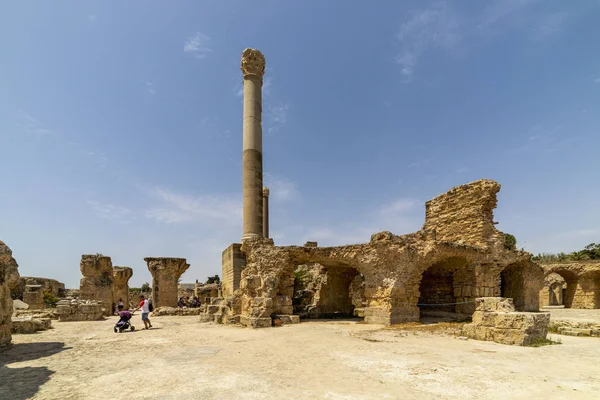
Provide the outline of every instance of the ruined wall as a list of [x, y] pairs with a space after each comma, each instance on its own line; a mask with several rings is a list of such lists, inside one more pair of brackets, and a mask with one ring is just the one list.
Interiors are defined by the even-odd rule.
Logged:
[[115, 266], [112, 268], [113, 286], [113, 301], [117, 304], [119, 299], [122, 299], [125, 309], [129, 309], [129, 291], [128, 280], [132, 277], [133, 273], [132, 268], [124, 266]]
[[504, 237], [502, 233], [495, 229], [493, 218], [493, 210], [496, 206], [497, 200], [496, 195], [500, 189], [500, 184], [491, 180], [481, 180], [456, 187], [426, 203], [426, 219], [423, 230], [434, 230], [437, 240], [445, 241], [481, 247], [504, 245]]
[[246, 258], [244, 254], [241, 250], [241, 244], [234, 243], [222, 252], [222, 288], [224, 296], [231, 296], [235, 290], [239, 289], [241, 274], [246, 265]]
[[185, 258], [175, 258], [149, 257], [144, 259], [147, 263], [148, 268], [153, 278], [152, 284], [153, 304], [155, 308], [162, 307], [177, 307], [178, 280], [181, 276], [189, 267]]
[[12, 300], [10, 293], [12, 289], [18, 285], [19, 281], [18, 265], [16, 261], [12, 256], [12, 251], [4, 242], [0, 241], [0, 348], [10, 345], [12, 339], [11, 332], [11, 319], [13, 311]]
[[103, 255], [82, 255], [80, 265], [80, 270], [83, 276], [80, 281], [80, 298], [84, 300], [92, 300], [101, 301], [105, 311], [105, 315], [113, 315], [112, 304], [114, 303], [113, 294], [113, 270], [111, 258]]
[[195, 296], [199, 299], [201, 303], [206, 303], [208, 299], [212, 299], [208, 301], [210, 302], [213, 298], [219, 297], [220, 288], [219, 284], [206, 284], [196, 283], [193, 294]]
[[12, 290], [11, 294], [14, 298], [18, 298], [22, 299], [25, 291], [25, 285], [42, 285], [42, 292], [49, 291], [53, 296], [58, 297], [65, 297], [65, 287], [64, 283], [58, 281], [53, 279], [37, 277], [25, 277], [21, 276], [19, 284]]
[[547, 278], [544, 286], [538, 293], [540, 305], [544, 306], [549, 304], [551, 288], [549, 287], [553, 282], [548, 277], [556, 273], [564, 280], [566, 288], [564, 288], [562, 299], [565, 308], [595, 309], [600, 309], [600, 263], [596, 261], [580, 261], [574, 262], [547, 264], [541, 265]]
[[90, 321], [101, 320], [104, 314], [103, 307], [103, 303], [93, 300], [77, 300], [74, 299], [70, 300], [62, 300], [58, 302], [57, 307], [58, 320], [62, 322], [67, 321]]

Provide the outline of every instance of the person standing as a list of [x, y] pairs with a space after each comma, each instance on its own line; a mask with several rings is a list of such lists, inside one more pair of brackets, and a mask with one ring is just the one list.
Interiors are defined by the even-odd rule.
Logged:
[[142, 320], [144, 324], [145, 328], [143, 329], [148, 329], [152, 327], [151, 323], [148, 316], [150, 311], [149, 308], [149, 302], [142, 294], [140, 297], [140, 302], [138, 306], [134, 311], [134, 312], [140, 309], [141, 307], [142, 311]]

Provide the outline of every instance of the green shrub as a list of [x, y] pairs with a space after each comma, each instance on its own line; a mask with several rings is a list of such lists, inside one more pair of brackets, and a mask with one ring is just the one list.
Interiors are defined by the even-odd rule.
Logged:
[[44, 302], [47, 307], [56, 307], [56, 305], [60, 300], [59, 298], [54, 296], [48, 289], [46, 292], [45, 290], [43, 294], [44, 296]]
[[516, 246], [517, 242], [516, 237], [511, 234], [505, 234], [505, 241], [504, 245], [505, 249], [510, 250], [516, 250]]

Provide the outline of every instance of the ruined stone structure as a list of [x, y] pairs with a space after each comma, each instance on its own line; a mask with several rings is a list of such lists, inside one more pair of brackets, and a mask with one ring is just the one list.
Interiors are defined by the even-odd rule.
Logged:
[[80, 266], [80, 270], [83, 276], [80, 281], [80, 298], [84, 300], [94, 300], [101, 301], [104, 308], [105, 315], [112, 315], [113, 311], [112, 306], [114, 302], [113, 295], [113, 268], [111, 258], [109, 257], [97, 254], [98, 255], [82, 255]]
[[511, 298], [503, 298], [493, 297], [491, 298], [478, 298], [476, 310], [472, 315], [473, 323], [465, 325], [463, 333], [468, 337], [479, 340], [493, 341], [499, 343], [513, 345], [530, 345], [545, 340], [547, 335], [550, 318], [550, 313], [538, 313], [516, 312]]
[[16, 261], [12, 256], [12, 251], [4, 242], [0, 241], [0, 348], [10, 345], [12, 339], [11, 332], [11, 319], [13, 311], [13, 302], [10, 294], [12, 290], [18, 285], [19, 281], [18, 265]]
[[25, 291], [25, 285], [41, 285], [42, 287], [41, 292], [48, 292], [56, 297], [65, 297], [65, 287], [64, 283], [58, 281], [53, 279], [38, 277], [24, 277], [22, 276], [18, 285], [10, 294], [15, 298], [23, 298], [23, 294]]
[[25, 290], [23, 294], [23, 301], [30, 306], [27, 308], [30, 310], [38, 310], [44, 308], [44, 294], [42, 289], [42, 285], [26, 285]]
[[105, 313], [103, 305], [103, 302], [92, 300], [77, 300], [74, 299], [70, 300], [62, 300], [58, 302], [57, 307], [58, 320], [62, 322], [67, 321], [93, 321], [102, 319]]
[[152, 282], [153, 304], [155, 308], [162, 307], [177, 307], [178, 280], [182, 275], [190, 266], [184, 258], [147, 257], [143, 259], [147, 262], [148, 268], [153, 278]]
[[[241, 250], [246, 255], [246, 266], [242, 271], [239, 292], [239, 309], [232, 308], [232, 314], [240, 313], [240, 322], [250, 326], [271, 326], [271, 314], [289, 315], [293, 313], [294, 273], [298, 265], [319, 264], [333, 277], [338, 276], [338, 285], [347, 285], [348, 289], [335, 289], [339, 293], [348, 293], [345, 304], [337, 304], [336, 309], [344, 314], [358, 307], [366, 322], [389, 324], [419, 320], [421, 313], [434, 310], [470, 315], [475, 311], [475, 298], [498, 296], [513, 298], [516, 309], [520, 311], [537, 311], [539, 307], [538, 293], [542, 286], [543, 274], [541, 268], [531, 261], [531, 255], [525, 252], [505, 249], [504, 234], [494, 228], [493, 215], [499, 184], [489, 180], [480, 180], [453, 189], [427, 203], [426, 221], [422, 230], [415, 233], [399, 236], [386, 232], [373, 234], [370, 243], [335, 247], [317, 247], [311, 243], [307, 246], [275, 246], [271, 239], [257, 238], [244, 240]], [[349, 289], [355, 276], [361, 276], [364, 292], [360, 294], [361, 308], [354, 304]]]
[[580, 261], [573, 262], [546, 264], [542, 265], [545, 274], [544, 287], [540, 290], [539, 297], [540, 307], [564, 305], [565, 308], [595, 309], [600, 308], [600, 262], [594, 261]]
[[263, 233], [263, 170], [262, 165], [263, 161], [262, 154], [262, 87], [265, 68], [265, 59], [260, 51], [253, 49], [245, 49], [242, 54], [241, 67], [243, 78], [244, 97], [243, 106], [243, 170], [242, 174], [243, 186], [243, 238], [262, 237]]
[[21, 317], [12, 317], [12, 325], [11, 330], [13, 334], [29, 334], [34, 333], [38, 331], [47, 330], [51, 328], [51, 318], [41, 318], [30, 316], [23, 316]]
[[132, 268], [123, 266], [114, 266], [112, 270], [113, 284], [113, 302], [117, 302], [121, 298], [125, 306], [125, 308], [129, 308], [129, 291], [128, 280], [132, 277], [133, 273]]
[[220, 297], [221, 288], [219, 284], [206, 284], [196, 283], [194, 290], [194, 295], [199, 299], [202, 304], [209, 303], [215, 298]]
[[239, 286], [241, 278], [241, 273], [246, 265], [246, 259], [244, 254], [241, 250], [241, 244], [234, 243], [222, 252], [222, 290], [224, 296], [232, 296], [235, 290], [239, 289]]

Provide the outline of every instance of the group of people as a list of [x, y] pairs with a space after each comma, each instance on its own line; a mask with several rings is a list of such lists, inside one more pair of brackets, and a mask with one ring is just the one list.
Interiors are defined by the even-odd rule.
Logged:
[[[144, 295], [140, 295], [140, 302], [138, 305], [138, 307], [131, 311], [128, 319], [131, 318], [131, 314], [141, 309], [142, 311], [142, 320], [146, 329], [152, 328], [152, 325], [149, 319], [149, 314], [151, 311], [151, 299], [146, 299]], [[122, 312], [124, 312], [124, 304], [122, 298], [120, 298], [116, 304], [112, 304], [115, 310], [115, 315], [122, 316]]]
[[178, 302], [178, 307], [181, 308], [186, 307], [191, 308], [195, 308], [200, 307], [201, 303], [198, 297], [194, 296], [190, 302], [190, 300], [189, 296], [184, 299], [183, 297], [179, 297]]

